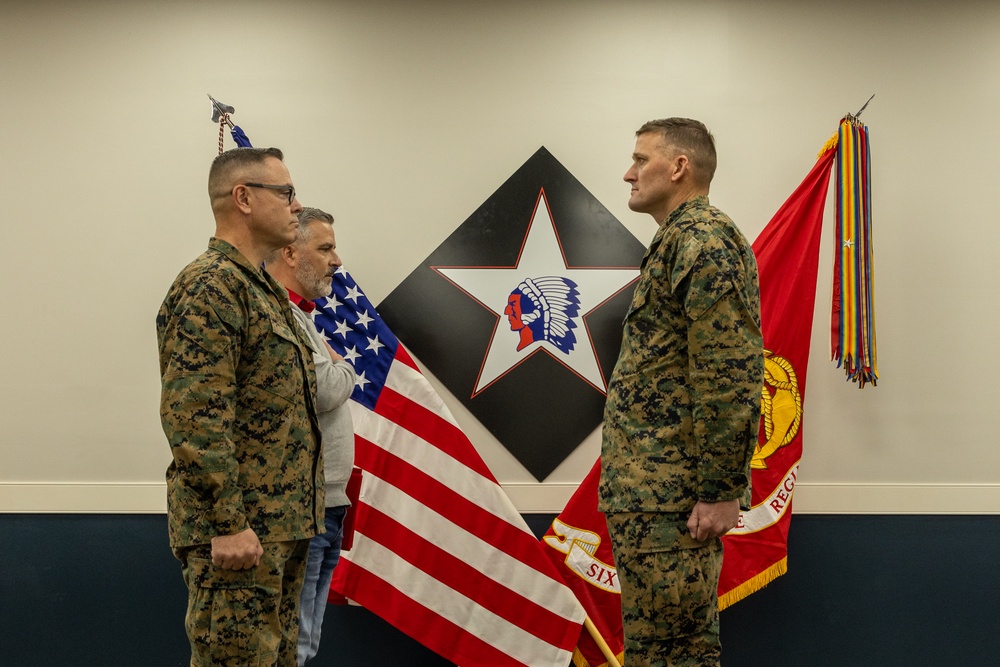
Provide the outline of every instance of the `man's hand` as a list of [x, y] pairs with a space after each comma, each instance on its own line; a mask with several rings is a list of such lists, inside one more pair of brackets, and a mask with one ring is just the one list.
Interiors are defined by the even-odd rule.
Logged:
[[328, 353], [333, 361], [337, 361], [345, 359], [339, 354], [330, 346], [328, 342], [324, 340]]
[[250, 569], [259, 565], [263, 550], [258, 538], [252, 528], [248, 528], [243, 531], [232, 535], [214, 537], [211, 541], [211, 548], [212, 562], [223, 569], [232, 570]]
[[720, 537], [736, 526], [739, 517], [740, 509], [738, 500], [733, 500], [713, 503], [702, 501], [697, 502], [687, 523], [690, 534], [695, 540], [702, 541]]

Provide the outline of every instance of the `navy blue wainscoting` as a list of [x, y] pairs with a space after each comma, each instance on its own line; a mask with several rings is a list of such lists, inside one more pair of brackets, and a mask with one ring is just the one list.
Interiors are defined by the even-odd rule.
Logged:
[[[721, 614], [725, 666], [736, 667], [778, 664], [796, 667], [1000, 665], [1000, 516], [917, 516], [801, 515], [793, 518], [789, 549], [789, 573]], [[186, 591], [167, 543], [165, 515], [78, 515], [0, 514], [0, 664], [9, 667], [74, 666], [172, 667], [188, 665], [187, 641], [183, 629]], [[446, 662], [364, 610], [356, 607], [329, 607], [317, 667], [364, 664], [370, 667], [448, 667]], [[528, 515], [527, 520], [537, 535], [545, 532], [552, 515]]]

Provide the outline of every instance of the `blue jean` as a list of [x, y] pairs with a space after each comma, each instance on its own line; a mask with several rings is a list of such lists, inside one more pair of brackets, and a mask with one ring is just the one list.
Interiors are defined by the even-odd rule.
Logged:
[[325, 508], [325, 533], [314, 537], [310, 540], [304, 585], [301, 593], [299, 634], [298, 641], [298, 666], [302, 667], [306, 662], [316, 656], [319, 646], [323, 620], [333, 572], [340, 556], [343, 537], [343, 525], [347, 506]]

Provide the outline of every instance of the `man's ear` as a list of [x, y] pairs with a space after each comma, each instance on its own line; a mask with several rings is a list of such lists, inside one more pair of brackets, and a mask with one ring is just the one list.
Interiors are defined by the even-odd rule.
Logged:
[[287, 265], [294, 268], [297, 260], [294, 243], [280, 249], [280, 255]]
[[249, 188], [244, 185], [236, 185], [231, 194], [235, 205], [239, 211], [245, 214], [249, 214], [251, 211], [251, 206], [249, 200]]
[[692, 166], [687, 156], [683, 154], [677, 154], [672, 161], [671, 181], [676, 182], [691, 172]]

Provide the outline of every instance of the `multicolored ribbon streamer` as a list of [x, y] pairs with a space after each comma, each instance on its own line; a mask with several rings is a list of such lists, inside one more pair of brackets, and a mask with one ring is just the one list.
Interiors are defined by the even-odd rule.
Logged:
[[847, 115], [841, 121], [837, 141], [836, 170], [837, 174], [836, 235], [837, 249], [834, 270], [834, 293], [831, 323], [831, 340], [832, 358], [844, 367], [848, 379], [858, 383], [860, 389], [870, 382], [873, 386], [877, 384], [878, 374], [876, 355], [873, 260], [871, 216], [870, 147], [868, 127], [860, 122], [856, 116]]

